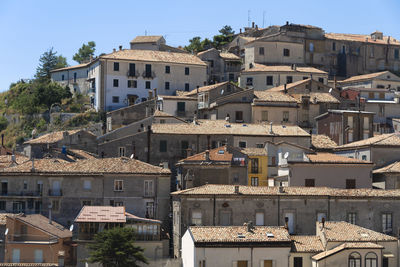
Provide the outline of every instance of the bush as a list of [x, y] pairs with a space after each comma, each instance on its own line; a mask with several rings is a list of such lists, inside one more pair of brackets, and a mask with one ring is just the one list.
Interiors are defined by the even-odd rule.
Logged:
[[0, 118], [0, 131], [2, 131], [7, 128], [8, 124], [8, 122], [6, 118], [2, 116]]

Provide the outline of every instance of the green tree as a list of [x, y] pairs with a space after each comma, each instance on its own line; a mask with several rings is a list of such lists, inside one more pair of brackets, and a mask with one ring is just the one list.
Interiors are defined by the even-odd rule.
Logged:
[[232, 30], [231, 26], [225, 25], [224, 27], [219, 30], [220, 35], [215, 35], [213, 38], [213, 42], [214, 46], [216, 49], [220, 49], [224, 46], [232, 41], [234, 35], [234, 31]]
[[139, 266], [139, 263], [149, 263], [143, 254], [144, 249], [140, 248], [139, 246], [135, 246], [135, 231], [131, 228], [117, 227], [112, 229], [103, 231], [96, 234], [94, 238], [94, 243], [88, 245], [90, 252], [89, 263], [99, 263], [106, 267], [124, 267], [133, 266], [131, 267]]
[[193, 37], [193, 38], [189, 40], [189, 45], [184, 47], [185, 50], [189, 52], [195, 53], [200, 51], [202, 50], [201, 37], [196, 36], [198, 37]]
[[0, 116], [0, 131], [2, 131], [7, 128], [8, 124], [8, 122], [6, 118], [2, 116]]
[[78, 52], [73, 56], [73, 60], [74, 60], [81, 64], [82, 63], [89, 61], [91, 56], [94, 56], [95, 48], [96, 45], [94, 41], [90, 41], [86, 44], [83, 44], [81, 48], [79, 48]]
[[39, 66], [38, 66], [36, 71], [35, 78], [39, 80], [50, 80], [50, 71], [55, 69], [64, 67], [68, 66], [66, 58], [61, 55], [57, 55], [57, 52], [52, 49], [54, 48], [50, 48], [50, 49], [43, 53], [40, 58], [39, 61]]

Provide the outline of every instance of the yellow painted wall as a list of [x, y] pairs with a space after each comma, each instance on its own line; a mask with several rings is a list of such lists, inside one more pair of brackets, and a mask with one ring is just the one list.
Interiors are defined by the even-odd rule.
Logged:
[[[248, 185], [251, 185], [251, 178], [253, 177], [257, 177], [258, 179], [258, 185], [261, 186], [268, 186], [268, 157], [266, 156], [249, 156], [248, 171]], [[252, 173], [251, 159], [253, 158], [258, 158], [259, 165], [258, 172], [259, 173]]]

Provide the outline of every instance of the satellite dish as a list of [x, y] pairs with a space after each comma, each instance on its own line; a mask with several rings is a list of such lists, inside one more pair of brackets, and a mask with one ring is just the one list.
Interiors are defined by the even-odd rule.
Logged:
[[329, 90], [329, 93], [331, 93], [333, 89], [331, 87]]
[[289, 152], [285, 152], [284, 157], [284, 159], [287, 159], [289, 156]]
[[69, 229], [69, 231], [71, 231], [72, 232], [74, 228], [74, 225], [72, 224]]
[[134, 154], [131, 154], [130, 159], [133, 159], [134, 158]]
[[222, 88], [221, 93], [222, 96], [224, 94], [224, 90]]
[[10, 229], [6, 228], [5, 233], [5, 235], [7, 235], [9, 230]]

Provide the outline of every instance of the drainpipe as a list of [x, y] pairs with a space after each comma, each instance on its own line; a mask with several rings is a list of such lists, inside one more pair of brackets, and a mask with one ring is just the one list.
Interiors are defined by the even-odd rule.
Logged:
[[277, 198], [278, 204], [277, 202], [278, 209], [277, 214], [278, 212], [277, 217], [277, 226], [281, 225], [280, 224], [280, 198], [279, 194]]
[[151, 126], [148, 126], [147, 137], [147, 150], [148, 148], [147, 157], [147, 163], [150, 163], [150, 156], [151, 150], [150, 152], [151, 146]]
[[250, 266], [253, 267], [253, 247], [251, 247], [251, 253]]
[[328, 221], [330, 221], [330, 203], [331, 197], [329, 194], [328, 198], [328, 202], [327, 215]]
[[216, 224], [216, 196], [214, 193], [213, 200], [213, 226], [217, 225]]

